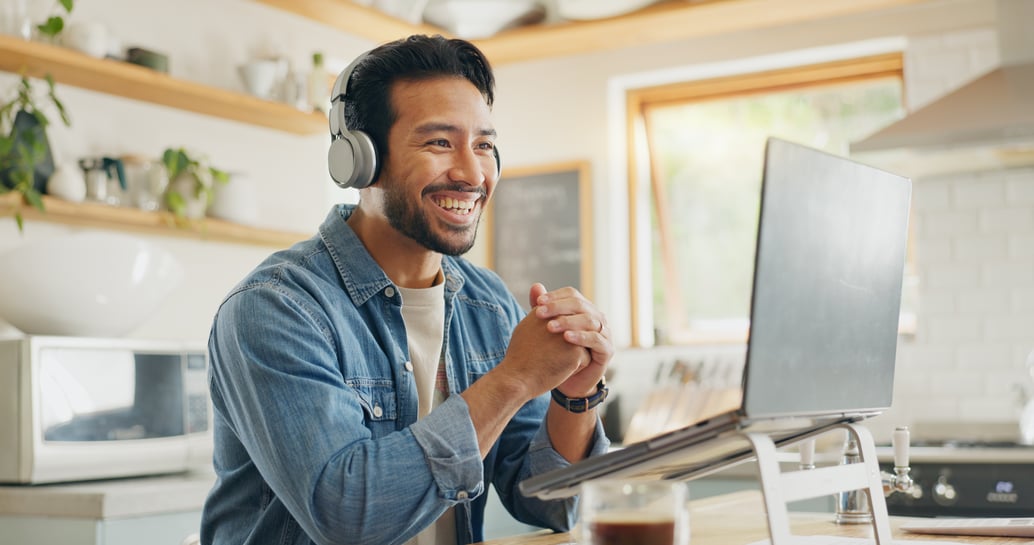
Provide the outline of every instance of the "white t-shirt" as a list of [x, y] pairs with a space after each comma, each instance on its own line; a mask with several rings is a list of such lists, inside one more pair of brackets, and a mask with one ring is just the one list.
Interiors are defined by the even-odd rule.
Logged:
[[[444, 284], [440, 276], [436, 285], [425, 289], [399, 288], [403, 303], [401, 311], [405, 326], [411, 360], [418, 396], [418, 418], [424, 417], [448, 396], [448, 391], [442, 351], [445, 313]], [[456, 526], [454, 509], [448, 509], [436, 522], [409, 541], [405, 545], [455, 545]]]

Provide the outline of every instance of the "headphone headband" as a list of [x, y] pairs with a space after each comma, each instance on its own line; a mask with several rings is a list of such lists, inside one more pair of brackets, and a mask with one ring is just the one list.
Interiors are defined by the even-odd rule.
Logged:
[[[353, 188], [362, 189], [372, 184], [376, 178], [379, 167], [379, 160], [373, 139], [364, 131], [348, 129], [346, 117], [346, 96], [351, 77], [356, 67], [370, 55], [370, 50], [356, 57], [340, 74], [332, 87], [330, 112], [328, 117], [331, 140], [328, 156], [328, 166], [331, 177], [337, 185], [343, 188]], [[493, 148], [497, 169], [497, 178], [502, 172], [498, 149]]]
[[[339, 75], [334, 83], [330, 97], [332, 114], [337, 103], [343, 105], [349, 82], [352, 74], [357, 66], [369, 55], [369, 51], [361, 54], [352, 61]], [[341, 116], [333, 115], [329, 115], [330, 133], [332, 138], [340, 135], [348, 128], [344, 118], [344, 111], [342, 106]]]

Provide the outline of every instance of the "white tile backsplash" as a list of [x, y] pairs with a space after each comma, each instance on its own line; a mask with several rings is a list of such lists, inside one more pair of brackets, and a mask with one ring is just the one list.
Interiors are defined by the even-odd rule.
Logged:
[[1034, 225], [1034, 207], [1021, 204], [1007, 207], [992, 206], [979, 211], [979, 228], [981, 233], [998, 234], [1029, 233]]
[[[917, 335], [900, 339], [893, 408], [873, 422], [876, 435], [888, 434], [894, 425], [909, 424], [921, 427], [924, 421], [976, 423], [1017, 421], [1023, 385], [1034, 384], [1028, 377], [1026, 359], [1034, 347], [1034, 168], [956, 174], [913, 180], [914, 258], [920, 279]], [[906, 91], [911, 110], [921, 106], [994, 67], [999, 60], [994, 29], [978, 29], [910, 39], [906, 60]]]
[[957, 295], [956, 302], [957, 311], [959, 315], [974, 314], [982, 314], [991, 313], [1009, 308], [1010, 293], [1008, 289], [1002, 289], [996, 290], [992, 289], [982, 290], [973, 289], [971, 290], [960, 290]]
[[[876, 421], [887, 426], [908, 423], [921, 426], [923, 421], [991, 422], [1015, 422], [1019, 415], [1021, 385], [1027, 383], [1026, 355], [1034, 349], [1034, 226], [1034, 203], [1027, 197], [1034, 186], [1034, 169], [1026, 168], [914, 181], [914, 213], [920, 217], [924, 233], [916, 239], [915, 260], [921, 278], [917, 336], [900, 340], [894, 408]], [[948, 208], [944, 208], [946, 191], [951, 197]], [[933, 204], [923, 204], [929, 193]]]
[[997, 286], [1011, 286], [1022, 287], [1034, 282], [1034, 260], [1013, 260], [1008, 261], [990, 262], [983, 262], [981, 273], [984, 286], [992, 287]]
[[1008, 202], [1014, 205], [1020, 205], [1025, 204], [1030, 205], [1034, 205], [1034, 185], [1025, 171], [1019, 171], [1015, 173], [1010, 173], [1006, 175], [1006, 186]]
[[980, 234], [974, 235], [963, 235], [953, 238], [953, 256], [961, 261], [1002, 260], [1008, 257], [1008, 241], [1005, 237]]
[[963, 289], [979, 284], [981, 276], [980, 264], [975, 263], [969, 264], [960, 264], [949, 262], [934, 262], [941, 266], [924, 270], [920, 268], [920, 280], [933, 289], [950, 289], [954, 290]]
[[1009, 234], [1009, 256], [1012, 258], [1029, 258], [1034, 257], [1034, 231], [1026, 233]]
[[1005, 200], [1005, 180], [998, 178], [986, 178], [978, 176], [967, 180], [957, 178], [950, 184], [954, 208], [958, 210], [983, 209], [1003, 204]]

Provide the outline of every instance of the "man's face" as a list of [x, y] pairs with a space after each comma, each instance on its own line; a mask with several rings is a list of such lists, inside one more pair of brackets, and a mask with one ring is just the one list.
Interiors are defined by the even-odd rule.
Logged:
[[496, 163], [493, 152], [495, 135], [488, 106], [476, 87], [462, 77], [396, 82], [392, 89], [392, 103], [399, 117], [388, 133], [388, 155], [377, 184], [383, 192], [383, 212], [393, 228], [428, 249], [445, 255], [461, 255], [472, 247], [482, 211], [497, 182]]

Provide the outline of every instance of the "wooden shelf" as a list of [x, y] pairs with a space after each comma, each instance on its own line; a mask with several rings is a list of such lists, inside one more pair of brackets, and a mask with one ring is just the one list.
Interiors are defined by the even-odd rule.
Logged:
[[323, 114], [301, 111], [286, 104], [264, 100], [245, 94], [176, 79], [166, 74], [125, 62], [91, 57], [71, 49], [0, 34], [0, 70], [42, 79], [49, 73], [56, 82], [113, 95], [166, 106], [220, 118], [266, 127], [300, 135], [315, 134], [328, 131], [327, 119]]
[[[474, 41], [494, 65], [676, 41], [690, 38], [763, 28], [858, 14], [922, 2], [926, 0], [671, 0], [622, 16], [596, 20], [534, 25], [501, 32], [493, 37]], [[357, 4], [349, 0], [254, 0], [323, 23], [348, 33], [381, 43], [416, 33], [449, 35], [446, 31], [426, 24], [413, 25], [389, 16], [373, 8]]]
[[26, 222], [39, 221], [84, 227], [115, 229], [123, 231], [224, 242], [250, 244], [280, 248], [285, 248], [296, 242], [308, 238], [312, 235], [274, 230], [255, 228], [213, 218], [190, 221], [179, 221], [169, 212], [153, 212], [94, 203], [73, 203], [50, 197], [43, 197], [45, 211], [41, 212], [26, 204], [21, 204], [20, 195], [8, 194], [0, 196], [0, 217], [5, 221], [14, 221], [11, 217], [19, 209]]

